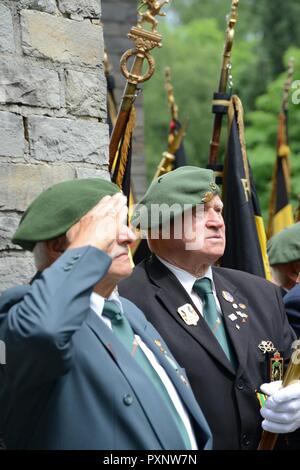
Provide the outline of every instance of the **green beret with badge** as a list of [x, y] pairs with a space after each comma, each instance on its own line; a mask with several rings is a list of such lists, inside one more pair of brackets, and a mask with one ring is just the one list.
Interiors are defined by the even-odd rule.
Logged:
[[271, 238], [268, 242], [267, 248], [270, 265], [280, 264], [300, 260], [300, 221], [282, 230]]
[[113, 195], [120, 191], [119, 187], [109, 181], [98, 178], [92, 178], [90, 179], [77, 179], [56, 184], [43, 192], [33, 201], [23, 215], [19, 225], [13, 237], [12, 241], [26, 250], [32, 251], [37, 242], [54, 239], [64, 234], [101, 200], [104, 196]]
[[150, 228], [156, 228], [168, 222], [199, 204], [204, 204], [209, 201], [216, 195], [220, 195], [220, 188], [216, 185], [214, 173], [212, 170], [190, 166], [184, 166], [157, 178], [153, 181], [143, 198], [138, 203], [131, 219], [133, 226], [146, 230]]

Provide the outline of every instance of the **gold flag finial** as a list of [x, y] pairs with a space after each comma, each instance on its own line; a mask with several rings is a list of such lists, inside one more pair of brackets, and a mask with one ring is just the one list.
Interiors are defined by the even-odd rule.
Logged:
[[156, 33], [157, 31], [158, 20], [154, 17], [157, 16], [166, 16], [166, 13], [160, 11], [164, 5], [169, 3], [169, 0], [163, 0], [162, 2], [155, 0], [142, 0], [142, 2], [139, 8], [140, 9], [146, 5], [148, 5], [148, 9], [143, 13], [139, 13], [138, 27], [142, 28], [144, 23], [148, 23], [150, 24], [152, 28], [152, 32]]
[[[138, 85], [150, 79], [155, 71], [155, 61], [149, 52], [156, 47], [162, 47], [162, 37], [157, 31], [157, 20], [154, 16], [166, 16], [161, 11], [162, 7], [170, 2], [167, 0], [158, 1], [150, 0], [142, 0], [139, 10], [143, 9], [143, 7], [148, 7], [146, 11], [139, 14], [139, 18], [136, 26], [132, 27], [128, 35], [129, 39], [133, 40], [135, 47], [126, 51], [121, 58], [120, 63], [121, 71], [127, 80], [116, 122], [111, 137], [109, 151], [109, 167], [111, 171], [114, 164], [119, 146], [124, 134], [134, 102], [138, 94]], [[127, 68], [128, 60], [134, 58], [133, 64], [130, 70]], [[148, 63], [148, 69], [143, 73], [144, 60]], [[151, 31], [144, 28], [145, 23], [152, 25]]]
[[285, 82], [284, 87], [282, 103], [282, 111], [285, 112], [288, 110], [288, 105], [289, 95], [293, 80], [294, 70], [294, 58], [290, 57], [288, 65], [287, 78]]
[[[135, 45], [135, 49], [131, 49], [125, 52], [120, 60], [121, 70], [123, 74], [129, 82], [135, 85], [149, 80], [155, 71], [155, 61], [149, 52], [156, 47], [161, 47], [161, 36], [157, 31], [158, 20], [154, 16], [165, 16], [165, 14], [160, 11], [163, 6], [169, 3], [169, 0], [163, 0], [162, 2], [151, 0], [143, 0], [139, 8], [140, 9], [147, 5], [148, 9], [143, 13], [139, 13], [140, 18], [139, 19], [136, 27], [131, 28], [128, 37], [134, 41]], [[128, 59], [135, 56], [135, 63], [130, 73], [127, 68]], [[142, 76], [142, 66], [145, 59], [148, 63], [148, 71]], [[150, 32], [144, 28], [144, 23], [150, 23], [152, 27]]]

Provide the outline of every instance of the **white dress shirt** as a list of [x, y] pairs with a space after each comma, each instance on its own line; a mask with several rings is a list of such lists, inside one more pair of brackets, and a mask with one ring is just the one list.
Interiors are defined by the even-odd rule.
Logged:
[[199, 311], [203, 317], [203, 303], [199, 295], [193, 290], [193, 286], [196, 280], [201, 279], [205, 277], [209, 278], [212, 282], [212, 289], [215, 300], [218, 313], [222, 315], [221, 307], [217, 296], [213, 278], [212, 270], [210, 266], [206, 273], [200, 278], [198, 278], [184, 270], [178, 267], [173, 265], [165, 260], [156, 255], [156, 256], [175, 276], [186, 291]]
[[[166, 372], [157, 360], [155, 356], [138, 335], [135, 335], [135, 340], [160, 378], [172, 402], [184, 425], [187, 433], [189, 437], [192, 451], [198, 449], [195, 437], [188, 414], [172, 382]], [[110, 319], [102, 315], [105, 299], [101, 296], [93, 292], [90, 298], [90, 307], [105, 324], [112, 330], [112, 327]], [[123, 314], [123, 307], [116, 289], [107, 300], [115, 302]]]

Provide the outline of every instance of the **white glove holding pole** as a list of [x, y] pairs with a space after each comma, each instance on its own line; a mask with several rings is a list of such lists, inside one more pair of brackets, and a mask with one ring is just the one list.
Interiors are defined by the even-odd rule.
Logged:
[[268, 396], [264, 406], [260, 412], [263, 418], [262, 427], [265, 430], [275, 434], [289, 433], [294, 431], [300, 427], [300, 380], [282, 389], [282, 381], [277, 381], [263, 384], [260, 388], [262, 392]]

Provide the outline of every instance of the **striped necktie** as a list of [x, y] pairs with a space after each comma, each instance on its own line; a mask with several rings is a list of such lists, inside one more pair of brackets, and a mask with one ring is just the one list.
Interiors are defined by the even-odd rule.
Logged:
[[223, 319], [221, 315], [219, 315], [217, 308], [216, 303], [212, 289], [212, 282], [210, 278], [205, 277], [198, 280], [196, 280], [193, 286], [193, 290], [198, 294], [201, 299], [203, 303], [203, 311], [204, 317], [212, 332], [218, 341], [227, 357], [234, 367], [236, 363], [235, 355], [226, 331]]

